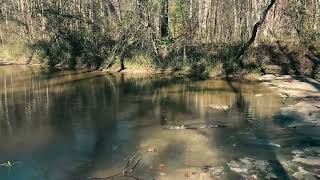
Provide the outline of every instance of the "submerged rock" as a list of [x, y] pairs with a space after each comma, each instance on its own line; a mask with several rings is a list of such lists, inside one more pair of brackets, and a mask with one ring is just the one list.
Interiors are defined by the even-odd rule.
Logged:
[[315, 180], [317, 179], [313, 173], [307, 171], [303, 168], [302, 167], [298, 167], [298, 171], [293, 174], [292, 176], [300, 180]]
[[315, 169], [313, 173], [317, 178], [320, 178], [320, 169]]
[[201, 174], [206, 174], [207, 177], [212, 177], [212, 178], [208, 178], [208, 179], [212, 179], [213, 178], [219, 180], [217, 179], [226, 179], [226, 172], [224, 167], [222, 166], [216, 166], [214, 167], [210, 165], [206, 165], [201, 168], [201, 170], [204, 172]]
[[259, 80], [261, 81], [265, 81], [263, 83], [269, 87], [276, 87], [281, 94], [288, 97], [297, 98], [316, 97], [320, 97], [320, 93], [317, 87], [318, 86], [320, 86], [319, 82], [309, 78], [295, 79], [294, 79], [290, 76], [282, 76], [268, 75], [264, 75], [266, 76], [262, 76]]
[[237, 173], [243, 177], [244, 177], [247, 179], [258, 179], [258, 177], [259, 177], [267, 179], [274, 179], [278, 177], [272, 172], [272, 168], [268, 162], [263, 160], [258, 160], [251, 158], [245, 157], [247, 158], [243, 158], [236, 160], [234, 160], [228, 163], [227, 164], [231, 171]]
[[316, 126], [320, 126], [320, 110], [318, 107], [320, 104], [319, 102], [312, 102], [302, 101], [304, 102], [300, 102], [294, 105], [289, 106], [281, 109], [281, 114], [284, 116], [290, 116], [302, 121], [307, 123], [312, 124]]
[[294, 154], [292, 161], [295, 162], [301, 163], [306, 165], [319, 166], [320, 166], [320, 147], [311, 147], [301, 150], [296, 150], [292, 151], [292, 154]]
[[281, 109], [281, 110], [280, 114], [276, 116], [276, 122], [280, 124], [282, 127], [294, 130], [300, 134], [307, 135], [313, 137], [319, 137], [320, 133], [320, 108], [317, 107], [320, 105], [318, 101], [303, 101], [298, 103]]
[[182, 130], [187, 129], [191, 130], [200, 129], [205, 129], [220, 128], [224, 128], [229, 126], [229, 124], [218, 124], [214, 125], [210, 124], [187, 124], [185, 125], [173, 125], [165, 126], [164, 129], [175, 130]]
[[308, 156], [302, 157], [298, 156], [294, 156], [292, 161], [308, 165], [320, 165], [320, 157]]

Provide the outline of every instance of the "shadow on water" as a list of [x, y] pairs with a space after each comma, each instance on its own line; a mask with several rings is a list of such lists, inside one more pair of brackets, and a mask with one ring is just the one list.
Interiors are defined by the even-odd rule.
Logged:
[[56, 78], [68, 76], [82, 75], [83, 74], [93, 72], [89, 70], [85, 70], [69, 71], [65, 71], [60, 69], [54, 68], [49, 68], [51, 69], [41, 71], [41, 76], [43, 76], [47, 78]]
[[[103, 177], [120, 172], [126, 163], [125, 158], [140, 151], [145, 151], [149, 148], [156, 148], [157, 152], [146, 157], [136, 170], [137, 175], [146, 176], [146, 179], [159, 177], [159, 164], [165, 164], [168, 178], [182, 178], [186, 170], [191, 169], [197, 171], [207, 163], [224, 164], [236, 158], [247, 157], [254, 157], [269, 160], [275, 174], [279, 177], [287, 178], [287, 174], [276, 156], [276, 149], [259, 145], [255, 142], [248, 144], [248, 136], [258, 139], [271, 139], [269, 130], [259, 126], [259, 113], [273, 115], [274, 110], [254, 110], [255, 106], [261, 106], [252, 99], [252, 94], [261, 92], [251, 85], [242, 84], [235, 82], [209, 80], [205, 81], [198, 81], [182, 78], [172, 78], [163, 76], [145, 77], [129, 77], [125, 75], [102, 75], [98, 73], [79, 73], [72, 72], [66, 76], [54, 75], [49, 79], [42, 78], [38, 73], [29, 73], [26, 81], [15, 80], [13, 75], [12, 81], [7, 78], [4, 91], [0, 91], [0, 114], [1, 118], [0, 125], [1, 130], [0, 141], [7, 146], [0, 148], [0, 160], [15, 160], [29, 163], [20, 166], [13, 170], [9, 179], [83, 179], [88, 176]], [[231, 124], [227, 128], [203, 130], [169, 130], [165, 127], [188, 124], [199, 125], [204, 124]], [[209, 107], [210, 104], [215, 105], [228, 105], [229, 111], [222, 111]], [[6, 177], [6, 172], [0, 168], [0, 178]], [[268, 98], [264, 104], [273, 104], [272, 98]], [[237, 143], [236, 148], [231, 145]], [[278, 105], [273, 108], [278, 109]]]
[[[258, 141], [263, 140], [264, 145], [265, 145], [263, 148], [266, 149], [266, 156], [274, 174], [280, 179], [289, 180], [289, 176], [287, 172], [280, 162], [277, 156], [275, 148], [271, 146], [267, 147], [266, 146], [271, 143], [270, 140], [269, 133], [271, 132], [266, 132], [264, 128], [261, 128], [251, 127], [255, 125], [249, 121], [252, 120], [257, 121], [260, 119], [255, 119], [247, 118], [248, 121], [246, 127], [247, 125], [250, 130], [251, 128], [252, 136]], [[236, 95], [236, 99], [235, 103], [238, 110], [242, 112], [248, 116], [251, 112], [248, 111], [249, 103], [245, 101], [245, 99], [243, 96], [241, 89], [234, 86], [232, 82], [233, 81], [228, 80], [227, 82], [230, 87]], [[261, 147], [258, 146], [259, 142], [252, 142], [253, 144], [258, 145], [257, 148], [261, 148]], [[249, 152], [248, 156], [253, 156]], [[253, 145], [252, 149], [255, 146]], [[248, 153], [248, 152], [244, 153], [244, 154]], [[259, 159], [259, 156], [257, 153], [258, 157]], [[248, 140], [243, 140], [246, 141]]]
[[320, 82], [319, 82], [316, 80], [304, 77], [296, 77], [294, 78], [300, 81], [304, 82], [311, 85], [317, 89], [319, 92], [320, 90]]

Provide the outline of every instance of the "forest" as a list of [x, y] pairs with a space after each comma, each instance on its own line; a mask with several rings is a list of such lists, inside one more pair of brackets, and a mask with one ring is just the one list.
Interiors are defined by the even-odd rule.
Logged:
[[319, 78], [320, 50], [320, 0], [314, 0], [160, 0], [72, 0], [68, 1], [60, 0], [0, 0], [0, 59], [4, 61], [22, 61], [28, 63], [38, 63], [47, 65], [51, 67], [88, 68], [94, 70], [111, 69], [115, 67], [120, 71], [127, 67], [155, 70], [186, 71], [192, 74], [203, 74], [224, 75], [250, 73], [264, 74], [275, 71], [285, 74], [310, 76], [308, 77]]
[[261, 180], [291, 180], [319, 180], [320, 176], [320, 0], [0, 0], [0, 180], [110, 180]]

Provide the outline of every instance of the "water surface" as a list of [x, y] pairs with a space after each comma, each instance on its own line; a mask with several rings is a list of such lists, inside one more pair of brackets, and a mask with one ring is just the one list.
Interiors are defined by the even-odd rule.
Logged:
[[[50, 72], [46, 70], [24, 66], [2, 66], [0, 70], [0, 159], [2, 163], [7, 161], [16, 162], [10, 169], [5, 166], [0, 166], [0, 179], [14, 180], [19, 179], [29, 180], [46, 179], [85, 179], [89, 177], [104, 177], [120, 172], [125, 165], [127, 157], [138, 152], [145, 152], [149, 149], [157, 150], [147, 154], [136, 169], [135, 174], [146, 179], [185, 179], [185, 172], [191, 171], [197, 174], [202, 174], [201, 167], [208, 165], [215, 167], [222, 167], [226, 169], [220, 179], [239, 179], [238, 175], [228, 169], [228, 164], [233, 160], [246, 157], [270, 162], [272, 173], [279, 177], [287, 177], [285, 169], [279, 162], [284, 159], [290, 159], [290, 153], [300, 137], [293, 137], [292, 133], [283, 129], [275, 123], [274, 118], [283, 105], [281, 99], [270, 90], [255, 83], [233, 82], [218, 80], [193, 80], [182, 78], [171, 78], [163, 76], [123, 75], [115, 75], [83, 71], [64, 71]], [[228, 127], [210, 128], [198, 128], [204, 125], [225, 125]], [[188, 125], [197, 128], [193, 129], [173, 129], [182, 125]], [[165, 167], [164, 174], [160, 175], [159, 167], [162, 163]]]

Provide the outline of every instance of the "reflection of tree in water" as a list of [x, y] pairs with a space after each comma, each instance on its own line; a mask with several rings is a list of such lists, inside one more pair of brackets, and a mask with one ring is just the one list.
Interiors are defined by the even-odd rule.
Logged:
[[[16, 83], [13, 89], [13, 99], [8, 90], [6, 101], [2, 92], [0, 109], [1, 115], [5, 115], [6, 105], [8, 105], [9, 118], [12, 123], [13, 132], [17, 134], [22, 130], [27, 134], [49, 127], [55, 137], [46, 139], [48, 148], [44, 149], [39, 148], [33, 151], [53, 155], [44, 164], [51, 164], [50, 168], [60, 163], [55, 156], [59, 152], [64, 152], [62, 157], [64, 162], [74, 163], [71, 173], [76, 176], [85, 176], [92, 173], [107, 173], [117, 166], [123, 166], [122, 159], [127, 156], [136, 152], [138, 147], [144, 149], [151, 145], [159, 145], [158, 154], [151, 161], [155, 167], [160, 162], [168, 164], [180, 163], [184, 166], [189, 162], [196, 163], [190, 165], [199, 167], [204, 165], [205, 161], [220, 161], [229, 158], [232, 150], [220, 148], [230, 143], [227, 136], [242, 128], [247, 128], [250, 124], [241, 122], [250, 118], [253, 122], [256, 118], [255, 108], [247, 97], [245, 88], [245, 96], [241, 87], [228, 86], [224, 81], [212, 83], [205, 81], [194, 82], [181, 78], [173, 79], [161, 77], [142, 78], [133, 78], [125, 76], [109, 75], [104, 75], [87, 72], [81, 73], [57, 74], [48, 78], [34, 78], [30, 76]], [[167, 131], [158, 126], [170, 123], [177, 124], [198, 122], [205, 123], [219, 122], [234, 123], [239, 120], [239, 126], [222, 129], [202, 131], [198, 130], [181, 132], [177, 131]], [[217, 111], [205, 106], [212, 103], [230, 106], [229, 111]], [[252, 127], [251, 132], [259, 138], [268, 139], [267, 132], [259, 132], [261, 128]], [[272, 160], [276, 159], [276, 154], [272, 148], [267, 155]], [[146, 161], [141, 162], [141, 168], [137, 172], [145, 172]], [[238, 154], [244, 155], [249, 153], [243, 152], [240, 146]], [[190, 152], [187, 148], [192, 148], [194, 152]], [[174, 168], [185, 168], [178, 165]]]
[[[250, 135], [254, 137], [254, 141], [251, 148], [257, 148], [261, 149], [262, 148], [266, 150], [258, 152], [264, 152], [263, 155], [256, 154], [253, 156], [259, 156], [255, 158], [263, 158], [261, 159], [268, 161], [271, 166], [273, 173], [278, 177], [276, 178], [286, 179], [290, 179], [285, 169], [282, 165], [278, 159], [276, 152], [276, 147], [271, 146], [267, 147], [269, 146], [271, 142], [270, 141], [269, 132], [265, 131], [268, 130], [263, 126], [258, 128], [255, 124], [260, 122], [253, 122], [252, 124], [250, 121], [261, 121], [262, 119], [255, 118], [255, 115], [254, 108], [247, 108], [251, 106], [250, 103], [246, 102], [246, 97], [245, 99], [240, 88], [235, 87], [232, 82], [228, 81], [229, 86], [233, 89], [237, 96], [236, 100], [237, 108], [245, 114], [247, 115], [247, 120], [249, 120], [247, 125], [250, 130], [251, 134]], [[242, 155], [248, 154], [248, 157], [252, 157], [252, 154], [246, 152], [242, 152]], [[258, 142], [262, 140], [266, 141], [261, 144]], [[245, 139], [244, 142], [248, 140], [249, 139]], [[262, 146], [259, 147], [259, 145], [262, 145]]]

